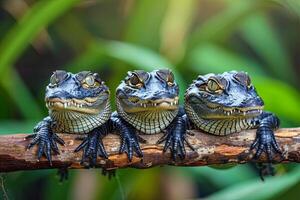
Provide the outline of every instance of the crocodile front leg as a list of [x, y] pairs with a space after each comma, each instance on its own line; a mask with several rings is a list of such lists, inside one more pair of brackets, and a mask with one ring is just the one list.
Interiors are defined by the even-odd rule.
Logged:
[[53, 128], [54, 124], [50, 117], [45, 117], [42, 121], [38, 123], [34, 129], [34, 134], [32, 134], [26, 137], [26, 139], [28, 139], [33, 138], [27, 147], [29, 149], [33, 147], [33, 146], [37, 144], [38, 146], [38, 154], [37, 156], [39, 161], [43, 154], [44, 154], [51, 165], [52, 165], [51, 150], [56, 153], [59, 154], [59, 150], [57, 144], [58, 143], [62, 145], [64, 145], [64, 141], [60, 138], [52, 131], [52, 126]]
[[108, 132], [108, 123], [106, 123], [96, 128], [89, 133], [88, 134], [84, 139], [82, 143], [73, 151], [78, 152], [83, 149], [82, 159], [81, 164], [83, 164], [88, 161], [88, 167], [92, 167], [96, 166], [98, 156], [104, 158], [108, 159], [108, 156], [105, 150], [102, 140], [107, 134]]
[[280, 154], [281, 157], [283, 157], [279, 146], [275, 138], [274, 131], [275, 130], [279, 127], [280, 123], [280, 122], [279, 118], [275, 115], [271, 113], [267, 112], [263, 112], [255, 121], [256, 127], [257, 125], [256, 137], [252, 145], [251, 146], [250, 150], [256, 150], [254, 157], [254, 159], [258, 159], [261, 156], [262, 152], [265, 152], [269, 162], [271, 162], [274, 152]]
[[194, 149], [190, 143], [188, 141], [186, 137], [186, 133], [188, 128], [188, 120], [186, 115], [185, 114], [181, 116], [177, 116], [167, 128], [166, 130], [166, 134], [164, 136], [159, 139], [157, 143], [159, 144], [165, 141], [163, 152], [165, 152], [169, 149], [170, 149], [172, 158], [175, 162], [176, 161], [178, 156], [182, 161], [184, 159], [186, 154], [185, 147], [185, 143], [187, 144], [190, 149], [194, 150]]
[[130, 162], [132, 159], [134, 152], [136, 153], [138, 157], [143, 157], [143, 154], [139, 144], [137, 135], [135, 129], [118, 115], [116, 112], [114, 112], [111, 117], [110, 122], [112, 124], [113, 130], [117, 131], [120, 135], [121, 139], [121, 144], [119, 152], [122, 153], [126, 153]]

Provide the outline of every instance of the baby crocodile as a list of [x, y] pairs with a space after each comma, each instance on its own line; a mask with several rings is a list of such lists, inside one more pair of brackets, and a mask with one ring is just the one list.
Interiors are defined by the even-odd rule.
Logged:
[[[186, 133], [178, 129], [176, 124], [182, 123], [179, 114], [179, 108], [178, 104], [179, 98], [179, 89], [177, 83], [175, 82], [173, 73], [167, 69], [163, 69], [150, 72], [139, 70], [128, 72], [127, 76], [116, 89], [116, 97], [117, 113], [114, 113], [112, 118], [118, 119], [119, 122], [127, 131], [120, 131], [121, 136], [129, 138], [129, 140], [134, 141], [135, 146], [134, 147], [138, 155], [142, 156], [138, 142], [137, 132], [141, 134], [156, 134], [166, 130], [166, 135], [158, 141], [160, 143], [165, 141], [164, 150], [170, 149], [174, 160], [177, 155], [182, 158], [184, 157], [184, 142], [188, 142], [181, 135]], [[133, 153], [132, 146], [126, 150], [131, 158]], [[121, 145], [121, 152], [124, 151], [125, 145]]]
[[84, 162], [88, 157], [93, 165], [96, 161], [98, 155], [99, 156], [107, 158], [107, 154], [102, 143], [102, 139], [108, 132], [108, 125], [106, 124], [111, 115], [111, 109], [109, 99], [110, 93], [108, 88], [100, 78], [98, 74], [87, 71], [83, 71], [75, 74], [60, 70], [56, 70], [50, 78], [50, 82], [46, 89], [45, 99], [46, 105], [49, 111], [49, 116], [43, 119], [34, 129], [34, 134], [30, 135], [29, 138], [33, 138], [28, 147], [30, 148], [37, 144], [38, 146], [38, 158], [39, 160], [44, 153], [51, 165], [51, 150], [59, 154], [57, 143], [63, 145], [64, 142], [56, 133], [82, 134], [87, 136], [79, 146], [74, 150], [78, 151], [84, 148], [83, 159]]
[[279, 127], [280, 122], [277, 116], [269, 112], [263, 111], [264, 104], [263, 101], [252, 84], [250, 78], [246, 73], [242, 72], [231, 71], [220, 74], [208, 74], [203, 76], [199, 76], [189, 87], [186, 91], [185, 96], [185, 110], [188, 117], [197, 128], [211, 134], [222, 136], [248, 129], [252, 129], [257, 128], [255, 140], [251, 146], [251, 150], [255, 148], [256, 152], [253, 159], [259, 158], [263, 152], [265, 152], [269, 161], [271, 161], [274, 152], [282, 155], [281, 151], [276, 141], [273, 131]]

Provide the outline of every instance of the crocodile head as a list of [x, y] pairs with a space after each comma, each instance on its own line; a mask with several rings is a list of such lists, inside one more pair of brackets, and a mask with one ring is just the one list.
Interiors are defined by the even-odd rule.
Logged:
[[50, 82], [46, 88], [45, 101], [51, 117], [55, 122], [57, 131], [72, 133], [87, 133], [106, 122], [109, 119], [111, 112], [109, 99], [110, 93], [108, 88], [100, 78], [98, 74], [87, 71], [83, 71], [76, 74], [60, 70], [56, 70], [50, 78]]
[[252, 84], [250, 78], [247, 73], [232, 71], [230, 72], [226, 72], [222, 74], [208, 74], [203, 76], [199, 76], [189, 87], [186, 91], [185, 96], [185, 109], [189, 117], [195, 124], [199, 123], [199, 118], [203, 119], [214, 120], [238, 119], [255, 117], [261, 114], [264, 104], [262, 100], [256, 91], [255, 87]]
[[148, 134], [157, 133], [166, 128], [176, 116], [178, 112], [178, 101], [179, 89], [177, 83], [175, 82], [173, 73], [170, 70], [166, 69], [164, 70], [156, 70], [151, 72], [147, 72], [140, 70], [129, 72], [127, 76], [116, 89], [116, 95], [117, 111], [121, 117], [141, 132]]

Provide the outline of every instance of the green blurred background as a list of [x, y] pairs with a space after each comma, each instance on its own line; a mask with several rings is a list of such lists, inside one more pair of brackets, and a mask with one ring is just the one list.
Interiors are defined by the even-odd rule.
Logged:
[[[249, 72], [258, 91], [265, 101], [267, 109], [274, 112], [281, 118], [283, 127], [294, 127], [300, 125], [300, 80], [298, 76], [300, 69], [300, 0], [295, 0], [83, 0], [0, 0], [0, 134], [31, 132], [33, 126], [48, 113], [43, 101], [45, 88], [52, 72], [57, 69], [63, 69], [74, 72], [82, 70], [98, 71], [113, 92], [128, 70], [139, 69], [149, 70], [167, 67], [173, 70], [180, 85], [181, 97], [188, 84], [200, 74], [233, 70], [241, 70]], [[178, 199], [194, 199], [198, 198], [215, 199], [300, 199], [300, 167], [296, 164], [276, 165], [277, 175], [261, 182], [254, 167], [250, 165], [242, 165], [226, 170], [217, 170], [206, 167], [185, 168], [175, 167], [164, 167], [145, 170], [126, 169], [118, 171], [115, 179], [109, 181], [106, 177], [101, 176], [100, 170], [85, 170], [71, 171], [69, 181], [59, 184], [55, 170], [46, 170], [0, 174], [0, 198], [19, 199]]]

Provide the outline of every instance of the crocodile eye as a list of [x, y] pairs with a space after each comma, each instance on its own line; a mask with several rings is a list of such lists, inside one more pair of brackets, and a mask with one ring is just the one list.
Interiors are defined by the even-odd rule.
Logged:
[[83, 86], [85, 88], [90, 88], [95, 87], [100, 85], [100, 83], [96, 81], [94, 76], [92, 75], [88, 75], [83, 81], [82, 87]]
[[221, 91], [222, 89], [218, 83], [214, 80], [210, 79], [209, 81], [208, 79], [207, 85], [207, 89], [208, 91], [216, 93]]
[[137, 87], [139, 88], [143, 86], [143, 84], [137, 75], [133, 74], [132, 75], [129, 80], [129, 84], [132, 86]]
[[95, 80], [93, 76], [89, 75], [91, 76], [87, 76], [85, 79], [85, 81], [89, 86], [93, 86], [95, 84]]

